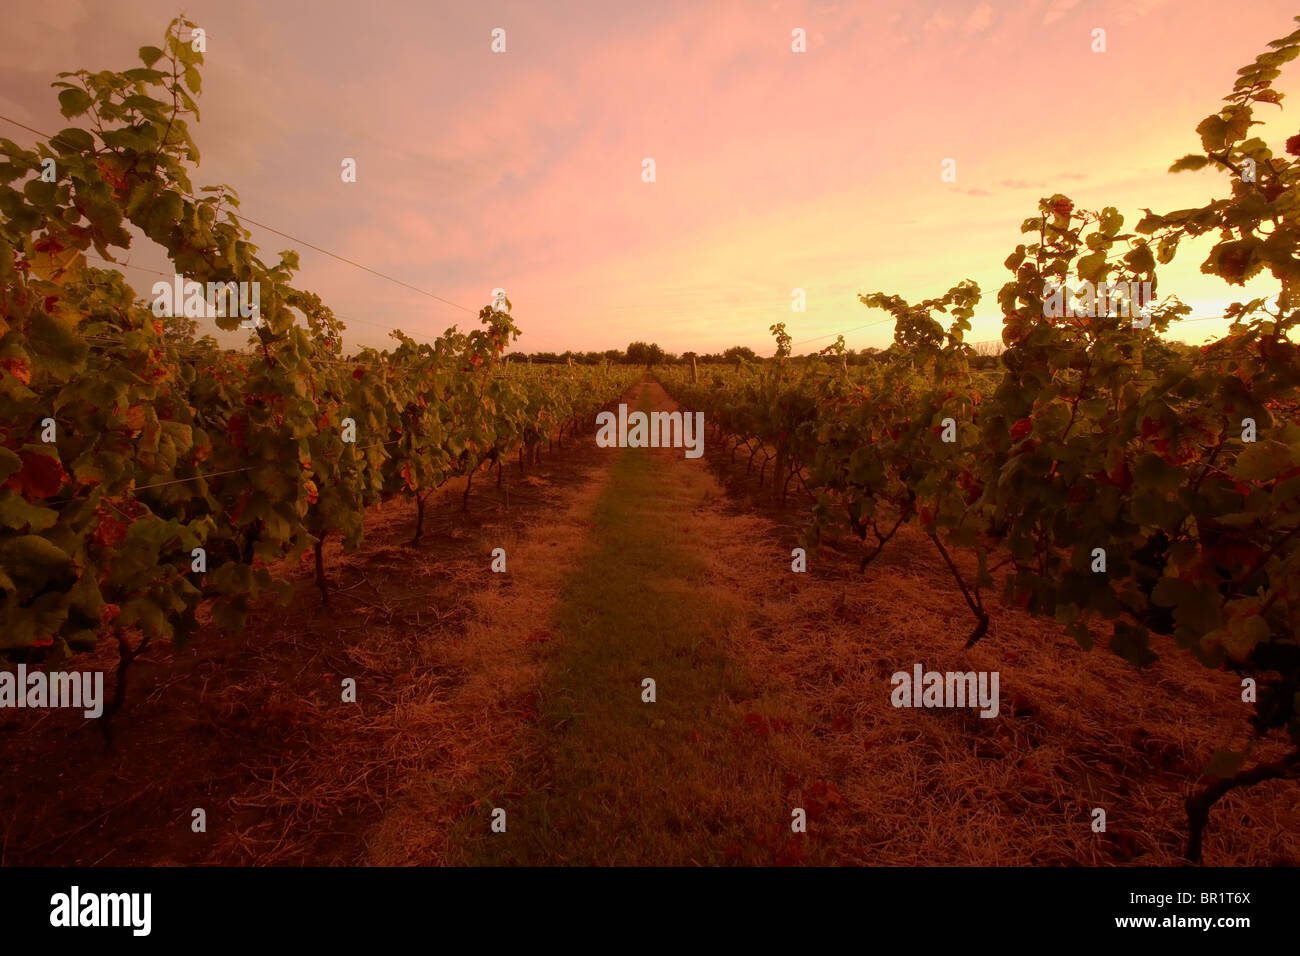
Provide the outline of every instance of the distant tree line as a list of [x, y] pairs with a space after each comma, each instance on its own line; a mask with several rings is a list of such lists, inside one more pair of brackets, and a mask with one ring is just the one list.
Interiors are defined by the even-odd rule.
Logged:
[[[598, 365], [603, 364], [634, 365], [649, 367], [689, 363], [693, 358], [698, 365], [736, 365], [743, 362], [760, 362], [769, 360], [770, 356], [759, 356], [753, 349], [743, 346], [734, 346], [718, 353], [698, 353], [689, 351], [679, 354], [666, 351], [657, 344], [639, 341], [630, 343], [624, 350], [545, 352], [510, 352], [511, 360], [548, 365]], [[1000, 341], [975, 343], [970, 362], [973, 369], [982, 370], [998, 368], [1003, 347]], [[885, 350], [869, 347], [858, 350], [848, 349], [843, 354], [843, 362], [850, 366], [862, 366], [874, 362]], [[841, 356], [814, 352], [793, 357], [797, 360], [818, 360], [839, 362]]]

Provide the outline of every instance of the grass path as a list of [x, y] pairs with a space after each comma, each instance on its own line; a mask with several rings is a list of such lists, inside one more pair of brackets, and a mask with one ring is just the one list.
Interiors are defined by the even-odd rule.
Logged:
[[[525, 760], [510, 780], [500, 780], [450, 838], [463, 844], [466, 862], [478, 864], [704, 864], [724, 862], [730, 849], [753, 839], [756, 814], [773, 822], [773, 839], [789, 834], [789, 809], [780, 806], [776, 770], [733, 729], [732, 700], [749, 695], [749, 677], [724, 653], [721, 635], [743, 610], [740, 599], [701, 586], [709, 544], [692, 513], [719, 490], [702, 462], [686, 462], [680, 449], [621, 449], [595, 510], [591, 546], [567, 580], [552, 624], [556, 649]], [[491, 808], [507, 810], [506, 833], [490, 833]], [[655, 703], [643, 702], [643, 678], [656, 681]], [[642, 389], [640, 407], [647, 410], [658, 390]]]

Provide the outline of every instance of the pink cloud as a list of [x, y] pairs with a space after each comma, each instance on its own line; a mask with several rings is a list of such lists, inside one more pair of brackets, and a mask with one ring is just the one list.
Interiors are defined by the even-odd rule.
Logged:
[[[1064, 187], [1085, 206], [1176, 208], [1205, 201], [1208, 178], [1167, 176], [1169, 162], [1196, 147], [1194, 126], [1231, 86], [1237, 69], [1292, 25], [1282, 0], [1249, 5], [1227, 16], [1210, 0], [1185, 0], [1176, 19], [1150, 0], [1135, 5], [1102, 0], [1085, 8], [1070, 0], [1015, 6], [970, 1], [776, 4], [666, 2], [658, 5], [385, 3], [320, 3], [311, 16], [246, 0], [197, 0], [190, 16], [212, 28], [197, 137], [204, 158], [195, 183], [231, 182], [251, 217], [475, 310], [495, 286], [508, 288], [530, 347], [605, 348], [655, 334], [669, 348], [707, 350], [739, 343], [768, 351], [767, 326], [785, 319], [798, 340], [868, 321], [855, 292], [874, 288], [920, 299], [971, 275], [986, 288], [973, 336], [994, 339], [1000, 322], [992, 294], [1005, 277], [1002, 266], [1038, 196]], [[62, 125], [47, 84], [57, 69], [127, 67], [176, 12], [166, 0], [116, 0], [112, 10], [73, 0], [49, 2], [0, 39], [0, 101], [24, 108], [27, 123], [53, 131]], [[382, 344], [384, 323], [430, 332], [474, 317], [304, 248], [300, 281], [356, 321], [349, 343]], [[1101, 24], [1121, 24], [1135, 11], [1160, 20], [1166, 68], [1152, 74], [1145, 44], [1115, 40], [1101, 72], [1085, 42], [1064, 45], [1053, 25], [1087, 10]], [[1207, 304], [1219, 293], [1188, 256], [1162, 272], [1162, 288], [1187, 286]], [[1057, 74], [1085, 81], [1038, 85], [1025, 51], [1044, 51]], [[960, 186], [941, 183], [932, 156], [959, 156]], [[1272, 142], [1295, 131], [1293, 114], [1259, 129]], [[854, 347], [887, 341], [889, 329], [871, 327], [849, 337]], [[790, 313], [790, 288], [808, 289], [809, 312]], [[490, 53], [490, 29], [507, 28], [508, 53]], [[267, 256], [292, 242], [253, 230]], [[358, 182], [340, 182], [340, 160], [357, 159]], [[794, 26], [808, 32], [808, 52], [789, 49]], [[656, 159], [657, 182], [641, 182], [641, 159]], [[139, 246], [132, 261], [161, 268], [166, 264]], [[1297, 91], [1289, 73], [1279, 88]]]

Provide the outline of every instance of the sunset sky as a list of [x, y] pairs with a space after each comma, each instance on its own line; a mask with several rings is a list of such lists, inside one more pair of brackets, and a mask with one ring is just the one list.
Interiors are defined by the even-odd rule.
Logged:
[[[971, 277], [985, 290], [971, 339], [996, 339], [1002, 327], [995, 300], [1021, 220], [1034, 214], [1038, 197], [1064, 191], [1086, 209], [1115, 204], [1135, 224], [1143, 206], [1162, 211], [1204, 203], [1227, 188], [1216, 172], [1167, 174], [1169, 163], [1199, 146], [1194, 128], [1230, 90], [1238, 69], [1292, 28], [1297, 4], [1271, 0], [1242, 4], [1185, 0], [1083, 0], [839, 2], [441, 2], [284, 3], [267, 0], [189, 0], [184, 11], [209, 34], [196, 138], [203, 156], [194, 184], [231, 183], [252, 218], [478, 312], [499, 285], [511, 296], [524, 350], [607, 349], [645, 338], [673, 351], [714, 351], [739, 343], [770, 355], [769, 324], [785, 321], [799, 352], [820, 348], [842, 330], [850, 347], [886, 346], [893, 330], [884, 314], [861, 306], [856, 294], [881, 290], [917, 300]], [[50, 133], [64, 127], [50, 83], [58, 70], [131, 68], [139, 45], [159, 43], [176, 0], [48, 0], [5, 12], [0, 37], [0, 114]], [[348, 345], [387, 345], [384, 329], [398, 327], [424, 340], [475, 316], [302, 247], [300, 285], [319, 293], [349, 325]], [[1267, 280], [1241, 291], [1198, 273], [1211, 240], [1189, 248], [1160, 273], [1160, 294], [1177, 293], [1201, 318], [1271, 288]], [[1300, 128], [1300, 67], [1293, 62], [1276, 85], [1289, 97], [1258, 132], [1276, 149]], [[162, 253], [141, 243], [119, 259], [171, 273]], [[1176, 335], [1194, 343], [1223, 331], [1222, 320], [1186, 324]], [[253, 227], [265, 259], [295, 244]], [[0, 135], [30, 145], [33, 135], [0, 121]], [[123, 270], [143, 296], [157, 276]], [[357, 159], [358, 182], [341, 182], [342, 158]], [[807, 312], [790, 310], [794, 287], [807, 290]], [[956, 159], [957, 183], [941, 182], [943, 159]], [[791, 52], [793, 29], [806, 30], [807, 53]], [[1092, 30], [1106, 29], [1106, 53], [1091, 52]], [[496, 27], [506, 30], [506, 53], [490, 51]], [[642, 160], [654, 158], [657, 182], [642, 182]]]

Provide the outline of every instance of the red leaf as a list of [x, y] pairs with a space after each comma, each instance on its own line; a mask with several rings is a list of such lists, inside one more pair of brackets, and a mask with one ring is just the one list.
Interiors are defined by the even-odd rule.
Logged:
[[19, 473], [10, 477], [4, 487], [17, 491], [27, 499], [48, 498], [57, 493], [67, 477], [58, 458], [33, 452], [20, 452], [22, 467]]
[[128, 527], [126, 523], [118, 520], [111, 515], [103, 512], [99, 518], [99, 522], [93, 535], [93, 541], [101, 547], [115, 547], [123, 542], [127, 534]]
[[1095, 477], [1123, 490], [1128, 490], [1132, 485], [1132, 476], [1126, 461], [1122, 459], [1114, 468], [1099, 474]]
[[1030, 433], [1033, 429], [1033, 423], [1031, 419], [1027, 417], [1019, 420], [1010, 428], [1010, 435], [1013, 440], [1020, 440]]
[[25, 359], [4, 359], [0, 361], [0, 368], [7, 372], [24, 385], [29, 385], [31, 380], [31, 374], [30, 369]]

